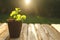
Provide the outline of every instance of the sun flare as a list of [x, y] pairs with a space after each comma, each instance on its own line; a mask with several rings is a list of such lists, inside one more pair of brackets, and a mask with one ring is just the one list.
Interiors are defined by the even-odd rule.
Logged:
[[25, 0], [26, 5], [27, 4], [30, 4], [31, 0]]

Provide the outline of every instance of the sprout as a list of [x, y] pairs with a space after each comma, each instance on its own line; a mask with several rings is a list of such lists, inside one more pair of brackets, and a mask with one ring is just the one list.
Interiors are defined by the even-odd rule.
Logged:
[[15, 8], [15, 10], [11, 12], [10, 16], [17, 21], [25, 20], [26, 19], [26, 15], [22, 15], [18, 13], [21, 12], [20, 8]]
[[11, 17], [16, 14], [17, 14], [16, 11], [12, 11], [12, 13], [10, 15]]
[[16, 16], [13, 16], [13, 18], [16, 18]]
[[20, 8], [15, 8], [15, 10], [20, 10]]
[[21, 18], [25, 20], [26, 19], [26, 15], [22, 15]]
[[21, 19], [21, 15], [18, 14], [16, 17], [16, 21], [20, 21]]

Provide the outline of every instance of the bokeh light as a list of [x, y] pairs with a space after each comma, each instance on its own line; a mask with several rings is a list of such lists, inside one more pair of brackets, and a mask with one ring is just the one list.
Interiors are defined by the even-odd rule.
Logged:
[[30, 4], [31, 0], [25, 0], [26, 5]]

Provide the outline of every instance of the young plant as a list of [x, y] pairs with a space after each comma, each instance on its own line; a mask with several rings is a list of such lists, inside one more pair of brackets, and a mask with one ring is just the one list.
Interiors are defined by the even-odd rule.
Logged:
[[21, 21], [26, 19], [26, 15], [22, 15], [20, 14], [21, 12], [20, 8], [15, 8], [15, 10], [10, 13], [10, 17], [16, 21]]

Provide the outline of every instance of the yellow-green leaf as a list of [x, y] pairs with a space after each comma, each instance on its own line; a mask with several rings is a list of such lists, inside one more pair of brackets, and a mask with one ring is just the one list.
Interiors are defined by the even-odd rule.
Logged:
[[21, 17], [22, 19], [26, 19], [26, 15], [22, 15]]
[[18, 14], [16, 19], [17, 21], [21, 20], [21, 16], [22, 15]]
[[12, 16], [14, 15], [17, 14], [16, 11], [11, 11], [13, 12], [9, 15]]

